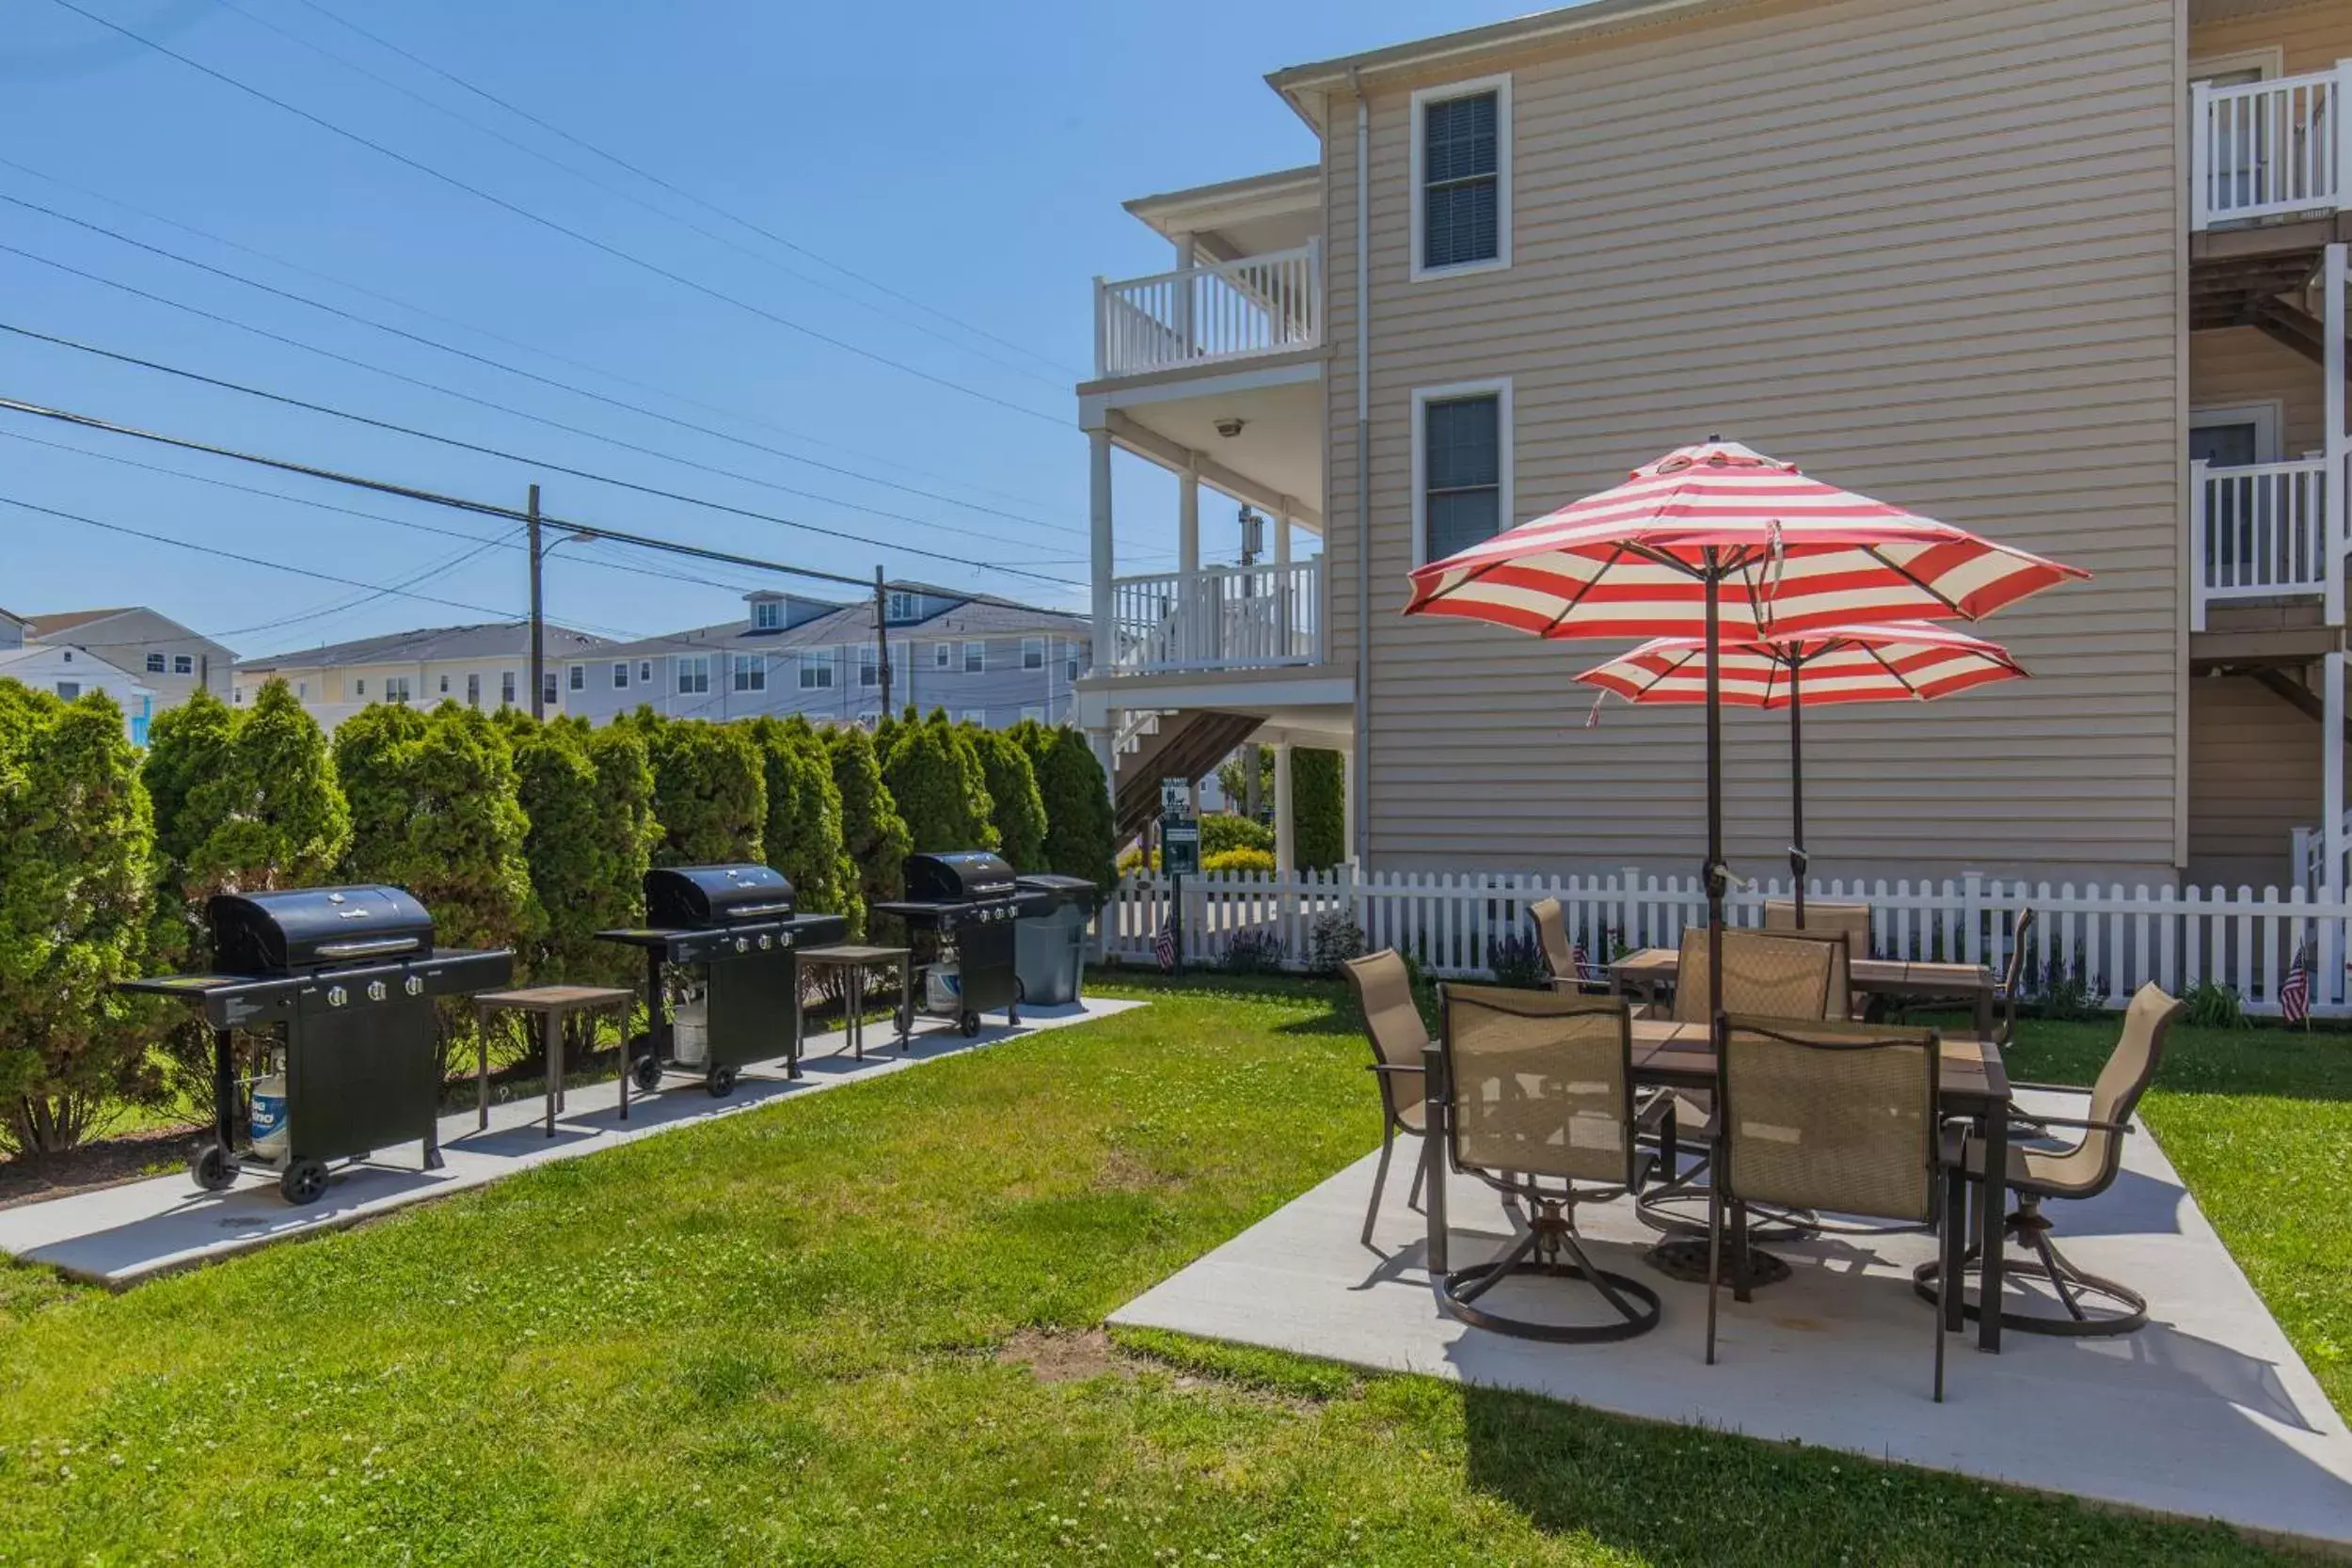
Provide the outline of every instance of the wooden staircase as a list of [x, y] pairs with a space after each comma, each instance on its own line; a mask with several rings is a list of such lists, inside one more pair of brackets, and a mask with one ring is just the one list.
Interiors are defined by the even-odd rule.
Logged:
[[1141, 712], [1132, 719], [1120, 739], [1115, 776], [1115, 832], [1120, 844], [1139, 833], [1160, 812], [1160, 781], [1180, 776], [1195, 784], [1263, 724], [1261, 718], [1215, 710]]

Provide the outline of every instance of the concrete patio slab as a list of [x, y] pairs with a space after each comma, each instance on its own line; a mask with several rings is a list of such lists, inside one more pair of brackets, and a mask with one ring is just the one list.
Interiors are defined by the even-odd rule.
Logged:
[[674, 1077], [655, 1095], [632, 1095], [628, 1122], [618, 1120], [618, 1085], [611, 1082], [568, 1087], [553, 1137], [545, 1134], [544, 1100], [536, 1094], [490, 1108], [489, 1127], [479, 1131], [471, 1108], [440, 1119], [443, 1169], [421, 1171], [420, 1144], [386, 1148], [369, 1162], [336, 1166], [325, 1198], [298, 1210], [282, 1201], [273, 1179], [248, 1175], [224, 1194], [202, 1194], [183, 1172], [0, 1210], [0, 1253], [55, 1267], [71, 1277], [119, 1288], [286, 1239], [354, 1224], [424, 1200], [480, 1186], [547, 1162], [572, 1158], [805, 1095], [1145, 1006], [1134, 1000], [1086, 1000], [1066, 1006], [1025, 1008], [1021, 1026], [985, 1025], [975, 1038], [921, 1025], [904, 1053], [889, 1049], [887, 1027], [868, 1026], [865, 1060], [853, 1060], [841, 1032], [815, 1037], [804, 1044], [802, 1079], [787, 1080], [781, 1061], [748, 1068], [730, 1097], [714, 1101], [697, 1082]]
[[[1654, 1237], [1622, 1201], [1580, 1212], [1596, 1263], [1651, 1284], [1664, 1301], [1660, 1328], [1633, 1341], [1584, 1346], [1544, 1344], [1471, 1328], [1439, 1312], [1427, 1280], [1423, 1219], [1405, 1205], [1414, 1142], [1405, 1140], [1370, 1251], [1358, 1243], [1375, 1162], [1369, 1156], [1122, 1307], [1111, 1321], [1547, 1396], [1632, 1416], [1826, 1447], [2170, 1516], [2217, 1519], [2266, 1539], [2352, 1552], [2352, 1436], [2150, 1136], [2128, 1137], [2122, 1177], [2099, 1199], [2050, 1206], [2060, 1245], [2081, 1267], [2145, 1291], [2152, 1323], [2134, 1337], [2074, 1340], [2008, 1332], [1999, 1355], [1977, 1354], [1974, 1332], [1947, 1338], [1947, 1402], [1931, 1403], [1932, 1310], [1914, 1295], [1909, 1271], [1934, 1252], [1923, 1235], [1827, 1237], [1769, 1249], [1793, 1265], [1793, 1277], [1740, 1306], [1723, 1293], [1717, 1365], [1704, 1364], [1705, 1287], [1669, 1281], [1639, 1259]], [[1449, 1180], [1451, 1261], [1458, 1269], [1502, 1252], [1515, 1223], [1489, 1188], [1460, 1176]], [[1483, 1304], [1517, 1316], [1594, 1322], [1591, 1291], [1556, 1281], [1513, 1281], [1491, 1290]]]

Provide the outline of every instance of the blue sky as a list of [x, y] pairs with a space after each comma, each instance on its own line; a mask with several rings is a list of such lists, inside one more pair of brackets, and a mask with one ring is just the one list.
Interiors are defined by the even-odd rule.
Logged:
[[[1313, 140], [1261, 80], [1271, 68], [1514, 14], [1525, 5], [1352, 0], [1303, 4], [863, 6], [447, 0], [73, 0], [74, 4], [451, 177], [702, 286], [698, 292], [349, 141], [44, 0], [12, 0], [0, 52], [0, 194], [527, 371], [739, 438], [683, 428], [367, 327], [0, 199], [0, 322], [520, 454], [866, 537], [858, 543], [723, 514], [276, 404], [0, 332], [0, 395], [510, 505], [539, 477], [548, 513], [829, 570], [921, 578], [1073, 606], [1085, 602], [1086, 454], [1071, 391], [1090, 357], [1089, 279], [1160, 270], [1168, 246], [1119, 209], [1121, 198], [1311, 161]], [[382, 588], [455, 562], [404, 598], [223, 560], [0, 504], [0, 605], [23, 612], [146, 602], [247, 654], [523, 609], [523, 568], [503, 524], [0, 412], [0, 497]], [[548, 565], [549, 615], [590, 630], [634, 636], [729, 618], [755, 575], [574, 543]], [[992, 336], [980, 337], [614, 166], [337, 24], [337, 16], [797, 245]], [[1172, 486], [1121, 460], [1121, 565], [1173, 559]], [[1204, 507], [1204, 551], [1231, 555], [1231, 508]], [[168, 300], [359, 361], [346, 363], [163, 303]], [[416, 385], [417, 380], [594, 434], [576, 434]], [[181, 478], [191, 473], [302, 498], [284, 501]], [[180, 471], [158, 474], [60, 445]]]

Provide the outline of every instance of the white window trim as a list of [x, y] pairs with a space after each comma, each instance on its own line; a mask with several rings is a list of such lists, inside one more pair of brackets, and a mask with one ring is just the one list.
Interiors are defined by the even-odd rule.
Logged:
[[2273, 45], [2190, 59], [2187, 66], [2186, 78], [2192, 84], [2201, 79], [2250, 70], [2258, 71], [2261, 80], [2273, 80], [2284, 74], [2282, 46]]
[[[1021, 668], [1025, 671], [1041, 671], [1046, 668], [1050, 659], [1050, 647], [1048, 639], [1041, 637], [1023, 637], [1021, 651]], [[1031, 662], [1032, 649], [1036, 656], [1035, 663]]]
[[587, 688], [586, 667], [581, 664], [572, 664], [567, 667], [566, 686], [568, 690], [584, 691]]
[[2272, 399], [2230, 405], [2215, 405], [2192, 408], [2188, 420], [2188, 429], [2251, 423], [2256, 429], [2256, 463], [2268, 463], [2281, 461], [2280, 434], [2283, 421], [2282, 400]]
[[732, 692], [743, 693], [763, 692], [767, 689], [768, 664], [764, 655], [736, 653], [729, 656], [727, 666], [728, 689]]
[[183, 675], [195, 673], [195, 663], [193, 656], [185, 655], [175, 655], [172, 659], [171, 673]]
[[[1410, 103], [1408, 277], [1411, 283], [1509, 269], [1513, 254], [1513, 126], [1511, 73], [1507, 72], [1424, 87], [1412, 93]], [[1497, 138], [1498, 254], [1494, 259], [1434, 267], [1422, 265], [1423, 223], [1425, 200], [1425, 106], [1490, 90], [1497, 94]]]
[[631, 682], [630, 662], [625, 659], [613, 661], [611, 667], [611, 685], [613, 689], [628, 689]]
[[951, 670], [955, 663], [955, 644], [949, 641], [941, 641], [933, 644], [934, 651], [932, 663], [935, 670]]
[[797, 689], [803, 690], [828, 690], [835, 689], [836, 657], [831, 648], [803, 651], [797, 657]]
[[1499, 396], [1498, 421], [1501, 446], [1499, 511], [1500, 530], [1506, 531], [1515, 526], [1515, 431], [1513, 384], [1507, 377], [1414, 388], [1411, 393], [1411, 474], [1412, 562], [1415, 567], [1427, 563], [1425, 407], [1429, 403], [1492, 394]]
[[[961, 660], [957, 667], [961, 673], [983, 673], [987, 670], [986, 640], [971, 640], [961, 643]], [[972, 658], [972, 652], [977, 649], [980, 655], [978, 666], [975, 667]]]

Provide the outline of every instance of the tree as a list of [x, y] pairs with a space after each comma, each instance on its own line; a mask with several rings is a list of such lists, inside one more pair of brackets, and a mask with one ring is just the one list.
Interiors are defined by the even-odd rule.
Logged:
[[1107, 890], [1118, 880], [1113, 863], [1115, 818], [1104, 771], [1085, 736], [1073, 727], [1042, 725], [1026, 720], [1009, 732], [1030, 756], [1045, 816], [1042, 859], [1046, 868], [1056, 873], [1083, 878]]
[[763, 763], [767, 812], [763, 839], [766, 862], [791, 880], [802, 910], [862, 916], [857, 886], [857, 867], [844, 849], [842, 798], [826, 744], [803, 716], [758, 718], [743, 726], [758, 750]]
[[120, 709], [103, 693], [92, 693], [71, 703], [0, 678], [0, 1101], [19, 1148], [42, 1153], [71, 1148], [85, 1136], [109, 1102], [155, 1095], [161, 1080], [149, 1056], [151, 1010], [114, 990], [115, 983], [140, 974], [147, 945], [154, 889], [152, 813]]
[[762, 835], [767, 810], [763, 765], [758, 750], [742, 729], [704, 721], [660, 719], [643, 708], [631, 721], [645, 736], [655, 780], [654, 814], [663, 832], [652, 860], [658, 865], [753, 863], [762, 860]]
[[882, 763], [883, 779], [910, 831], [913, 849], [925, 852], [997, 848], [998, 843], [983, 771], [976, 750], [938, 708], [927, 720], [897, 725]]
[[[641, 737], [625, 730], [603, 749], [612, 754], [617, 775], [610, 782], [598, 763], [596, 733], [580, 718], [560, 719], [521, 731], [513, 748], [518, 800], [529, 821], [523, 847], [533, 893], [546, 919], [530, 967], [541, 978], [606, 983], [632, 981], [639, 968], [631, 952], [596, 940], [596, 931], [634, 924], [642, 905], [642, 880], [651, 849], [650, 773]], [[628, 782], [632, 759], [638, 782]]]
[[1348, 854], [1344, 826], [1343, 769], [1342, 754], [1333, 751], [1301, 748], [1292, 753], [1292, 795], [1295, 819], [1294, 848], [1298, 865], [1303, 869], [1327, 869], [1342, 863]]
[[544, 924], [524, 848], [530, 824], [520, 804], [512, 753], [505, 734], [481, 711], [449, 702], [429, 716], [399, 705], [375, 705], [345, 720], [335, 736], [335, 760], [350, 806], [353, 832], [347, 863], [354, 879], [397, 884], [416, 895], [435, 917], [437, 943], [460, 947], [514, 947], [526, 953]]
[[[882, 774], [873, 740], [861, 727], [846, 726], [830, 730], [825, 738], [842, 810], [844, 849], [856, 867], [859, 913], [876, 902], [898, 897], [902, 886], [902, 863], [911, 847], [911, 833]], [[853, 923], [853, 933], [865, 928]]]
[[281, 678], [263, 684], [252, 706], [237, 717], [225, 764], [195, 784], [185, 797], [184, 827], [202, 829], [202, 837], [183, 850], [186, 879], [204, 892], [263, 891], [317, 884], [329, 877], [342, 859], [351, 833], [350, 818], [326, 735]]
[[1006, 733], [965, 724], [957, 732], [971, 744], [981, 766], [984, 785], [991, 802], [991, 819], [998, 837], [998, 852], [1018, 873], [1047, 870], [1043, 850], [1047, 818], [1036, 774], [1025, 749]]
[[655, 781], [648, 749], [642, 731], [618, 723], [588, 732], [587, 752], [596, 774], [601, 809], [612, 821], [615, 847], [623, 846], [628, 870], [628, 894], [612, 913], [614, 926], [637, 925], [643, 918], [643, 878], [663, 832], [655, 815]]
[[1270, 803], [1275, 797], [1273, 747], [1246, 743], [1233, 754], [1218, 764], [1215, 771], [1220, 790], [1232, 809], [1238, 811], [1245, 809], [1249, 784], [1248, 762], [1256, 760], [1260, 800]]
[[[157, 880], [150, 950], [156, 963], [191, 970], [201, 966], [201, 901], [209, 890], [189, 877], [190, 853], [206, 838], [210, 827], [187, 810], [190, 796], [200, 782], [217, 775], [229, 768], [236, 721], [232, 710], [208, 689], [199, 686], [187, 701], [156, 716], [151, 724], [149, 748], [140, 769], [151, 801], [154, 833], [153, 865]], [[185, 1033], [201, 1036], [200, 1027]]]

